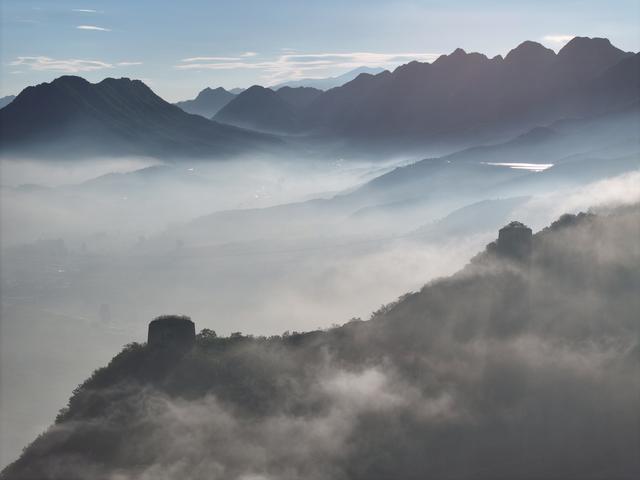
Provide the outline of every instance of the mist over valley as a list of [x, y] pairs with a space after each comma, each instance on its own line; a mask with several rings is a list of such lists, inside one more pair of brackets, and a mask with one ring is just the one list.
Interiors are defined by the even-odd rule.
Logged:
[[[198, 77], [203, 72], [273, 70], [295, 60], [299, 73], [237, 88], [208, 82], [190, 99], [163, 98], [151, 79], [92, 75], [96, 65], [27, 86], [0, 102], [0, 479], [387, 479], [391, 478], [530, 479], [631, 479], [640, 474], [638, 451], [640, 237], [640, 56], [602, 37], [570, 36], [554, 49], [527, 39], [494, 56], [456, 47], [427, 61], [427, 54], [359, 55], [370, 63], [356, 64], [344, 54], [303, 54], [284, 47], [279, 61], [269, 62], [252, 50], [231, 56], [185, 57], [172, 69]], [[335, 57], [343, 68], [322, 77], [313, 73]], [[36, 60], [14, 60], [16, 70]], [[110, 28], [94, 26], [94, 33], [113, 33]], [[76, 12], [100, 16], [98, 9]]]

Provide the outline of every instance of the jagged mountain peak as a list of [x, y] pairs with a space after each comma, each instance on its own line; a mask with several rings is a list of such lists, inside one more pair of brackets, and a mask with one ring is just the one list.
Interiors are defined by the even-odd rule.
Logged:
[[274, 91], [269, 88], [259, 85], [253, 85], [245, 90], [239, 95], [248, 96], [246, 95], [266, 94], [275, 93]]
[[594, 37], [585, 37], [575, 36], [568, 43], [561, 48], [558, 54], [564, 56], [572, 53], [586, 51], [593, 53], [597, 50], [604, 51], [613, 51], [621, 52], [623, 51], [612, 45], [608, 38]]
[[47, 83], [24, 89], [14, 101], [0, 111], [0, 149], [17, 153], [33, 152], [37, 155], [58, 156], [73, 156], [115, 154], [141, 154], [163, 157], [186, 154], [201, 157], [227, 156], [273, 140], [261, 135], [218, 124], [186, 113], [155, 94], [143, 81], [126, 78], [107, 78], [97, 83], [91, 83], [81, 77], [66, 75]]
[[175, 103], [177, 106], [189, 113], [200, 115], [206, 118], [211, 118], [230, 101], [236, 96], [222, 87], [213, 88], [207, 87], [198, 93], [195, 99]]
[[297, 127], [297, 121], [293, 107], [273, 90], [259, 85], [253, 85], [238, 95], [215, 115], [214, 120], [236, 126], [268, 132], [287, 132]]
[[505, 57], [505, 61], [509, 63], [522, 63], [531, 62], [548, 61], [553, 59], [557, 56], [554, 51], [545, 47], [540, 43], [527, 40], [523, 42], [509, 52]]
[[446, 66], [460, 66], [469, 64], [489, 62], [490, 60], [486, 55], [476, 52], [471, 52], [467, 53], [463, 48], [456, 48], [451, 54], [439, 56], [433, 63], [432, 65], [439, 67]]
[[196, 97], [196, 99], [198, 99], [206, 97], [212, 94], [221, 93], [228, 93], [228, 91], [222, 87], [213, 88], [209, 87], [207, 87], [200, 91]]

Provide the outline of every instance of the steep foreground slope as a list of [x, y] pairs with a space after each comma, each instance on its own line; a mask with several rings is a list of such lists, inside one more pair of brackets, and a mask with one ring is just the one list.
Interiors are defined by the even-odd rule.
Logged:
[[129, 155], [133, 154], [166, 157], [176, 156], [223, 157], [245, 152], [268, 149], [279, 143], [272, 137], [213, 122], [198, 116], [191, 115], [163, 100], [139, 80], [108, 78], [94, 85], [80, 77], [62, 76], [52, 82], [26, 88], [8, 105], [0, 111], [0, 152], [4, 154], [16, 154], [72, 157], [76, 156]]
[[236, 334], [220, 339], [211, 331], [202, 331], [189, 352], [131, 344], [77, 389], [53, 425], [1, 474], [1, 479], [224, 479], [422, 479], [426, 478], [523, 479], [631, 479], [640, 476], [639, 442], [640, 346], [638, 338], [640, 302], [640, 205], [598, 214], [567, 215], [531, 238], [524, 227], [513, 224], [458, 274], [431, 283], [374, 313], [369, 321], [354, 320], [330, 330], [263, 338]]

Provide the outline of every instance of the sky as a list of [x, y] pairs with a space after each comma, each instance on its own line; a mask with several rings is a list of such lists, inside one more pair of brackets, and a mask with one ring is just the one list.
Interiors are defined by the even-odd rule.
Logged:
[[459, 47], [489, 55], [505, 54], [524, 40], [535, 40], [557, 50], [575, 35], [607, 37], [618, 47], [630, 51], [640, 51], [640, 2], [636, 0], [523, 0], [519, 1], [443, 0], [419, 1], [343, 0], [304, 1], [300, 0], [168, 1], [149, 0], [1, 0], [0, 96], [19, 93], [26, 86], [49, 81], [63, 74], [81, 75], [92, 82], [107, 77], [139, 78], [169, 102], [192, 98], [204, 87], [247, 87], [254, 84], [271, 85], [291, 79], [334, 76], [362, 65], [378, 66], [390, 69], [414, 59], [428, 62]]

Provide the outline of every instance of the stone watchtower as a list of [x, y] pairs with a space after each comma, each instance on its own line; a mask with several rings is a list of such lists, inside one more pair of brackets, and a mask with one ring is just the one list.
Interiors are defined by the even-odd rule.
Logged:
[[499, 230], [499, 234], [496, 249], [497, 253], [501, 256], [515, 260], [522, 261], [529, 261], [532, 251], [532, 230], [521, 222], [513, 221]]
[[195, 324], [188, 316], [166, 315], [157, 318], [150, 322], [148, 329], [148, 346], [152, 348], [187, 350], [191, 348], [195, 341]]

